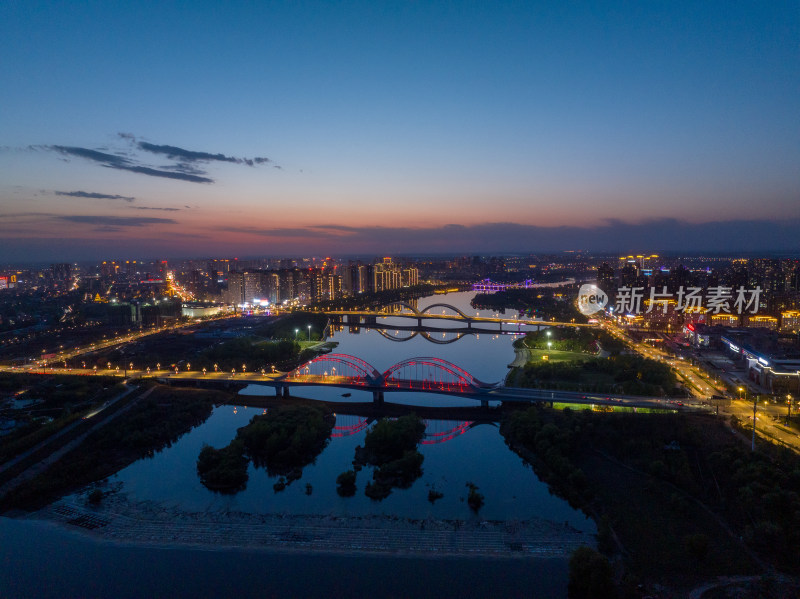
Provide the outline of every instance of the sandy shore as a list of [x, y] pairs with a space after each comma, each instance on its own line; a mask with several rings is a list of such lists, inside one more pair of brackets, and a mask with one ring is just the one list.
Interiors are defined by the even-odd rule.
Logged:
[[594, 537], [568, 526], [540, 519], [520, 521], [494, 521], [418, 520], [380, 515], [358, 516], [255, 514], [239, 512], [187, 512], [149, 502], [131, 502], [122, 494], [108, 496], [99, 507], [90, 506], [79, 496], [66, 497], [29, 517], [50, 520], [100, 539], [127, 544], [206, 548], [243, 548], [273, 551], [336, 552], [428, 556], [480, 556], [504, 558], [539, 557], [566, 557], [580, 545], [595, 545]]

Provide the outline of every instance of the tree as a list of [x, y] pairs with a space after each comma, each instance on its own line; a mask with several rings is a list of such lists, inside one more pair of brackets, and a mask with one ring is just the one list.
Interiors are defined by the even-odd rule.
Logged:
[[693, 561], [699, 566], [707, 557], [709, 549], [709, 536], [699, 533], [695, 534], [686, 535], [683, 540], [686, 548]]
[[569, 572], [568, 595], [570, 599], [610, 599], [616, 597], [616, 591], [613, 579], [613, 569], [607, 558], [588, 546], [581, 546], [573, 552], [569, 564]]
[[336, 481], [337, 483], [337, 493], [343, 497], [349, 497], [354, 495], [356, 491], [356, 474], [352, 469], [339, 474]]

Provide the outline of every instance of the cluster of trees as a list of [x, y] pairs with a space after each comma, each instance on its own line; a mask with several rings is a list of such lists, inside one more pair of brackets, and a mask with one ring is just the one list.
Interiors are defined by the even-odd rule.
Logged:
[[714, 453], [707, 457], [719, 484], [726, 516], [743, 534], [745, 541], [761, 554], [766, 556], [781, 569], [797, 574], [800, 570], [796, 552], [800, 544], [800, 458], [789, 450], [774, 449], [771, 454], [753, 453], [743, 446], [732, 446]]
[[210, 489], [224, 493], [234, 493], [245, 488], [249, 477], [247, 472], [249, 461], [244, 455], [243, 443], [239, 440], [234, 440], [231, 444], [220, 449], [216, 449], [208, 445], [204, 445], [197, 460], [197, 471], [203, 485]]
[[517, 384], [523, 387], [606, 393], [621, 393], [633, 395], [670, 395], [674, 393], [677, 380], [674, 373], [666, 364], [634, 355], [618, 355], [607, 358], [592, 359], [582, 362], [550, 362], [530, 363], [524, 367], [517, 380]]
[[546, 288], [524, 289], [509, 289], [489, 294], [476, 294], [471, 303], [472, 307], [476, 309], [487, 309], [496, 310], [513, 309], [525, 314], [529, 317], [537, 317], [547, 320], [554, 319], [560, 322], [586, 322], [587, 318], [578, 311], [574, 300], [577, 296], [577, 286], [564, 286], [556, 289]]
[[[765, 444], [758, 452], [751, 452], [749, 446], [732, 437], [720, 422], [709, 417], [692, 419], [682, 414], [663, 414], [644, 417], [636, 415], [620, 415], [615, 418], [604, 418], [602, 425], [592, 427], [591, 442], [629, 464], [670, 483], [715, 509], [751, 547], [782, 570], [796, 573], [800, 572], [800, 564], [793, 553], [800, 544], [800, 457], [790, 450]], [[687, 538], [687, 546], [698, 554], [702, 553], [702, 545]]]
[[250, 423], [238, 430], [237, 437], [242, 440], [247, 455], [251, 457], [257, 467], [264, 467], [270, 475], [285, 475], [296, 469], [312, 463], [328, 443], [336, 418], [330, 413], [316, 406], [294, 405], [271, 410], [266, 415], [254, 416]]
[[64, 456], [43, 473], [3, 497], [0, 510], [12, 508], [37, 509], [65, 493], [110, 476], [131, 463], [171, 445], [183, 434], [206, 420], [211, 413], [214, 404], [226, 399], [230, 396], [222, 391], [170, 388], [158, 386], [146, 400], [139, 401], [109, 424], [92, 433], [81, 445]]
[[235, 369], [240, 372], [243, 364], [247, 365], [248, 370], [270, 369], [272, 365], [281, 365], [298, 358], [300, 351], [299, 345], [292, 340], [264, 341], [254, 337], [242, 337], [229, 340], [206, 349], [198, 357], [194, 363], [196, 369], [205, 368], [212, 372], [215, 363], [220, 369], [227, 370]]
[[393, 488], [408, 488], [422, 473], [423, 455], [417, 451], [417, 445], [424, 435], [425, 425], [415, 414], [407, 414], [395, 420], [381, 419], [367, 432], [363, 448], [357, 446], [355, 463], [359, 466], [366, 465], [376, 466], [373, 475], [373, 481], [368, 484], [365, 490], [366, 495], [375, 500], [380, 500], [388, 496]]
[[27, 391], [19, 399], [37, 400], [36, 405], [12, 411], [8, 413], [19, 422], [24, 423], [9, 434], [0, 438], [0, 464], [34, 446], [64, 427], [78, 419], [87, 410], [121, 393], [125, 389], [113, 378], [108, 377], [62, 376], [52, 377], [30, 374], [10, 374], [2, 373], [0, 377], [0, 395], [12, 395], [23, 390]]
[[572, 599], [612, 599], [617, 597], [613, 568], [608, 559], [603, 555], [588, 546], [581, 546], [572, 554], [569, 564], [568, 596]]
[[570, 418], [573, 414], [569, 408], [565, 409], [567, 418], [558, 422], [554, 420], [552, 411], [545, 412], [539, 407], [532, 407], [526, 410], [513, 412], [502, 422], [500, 430], [508, 445], [524, 459], [532, 464], [540, 479], [548, 483], [553, 490], [566, 499], [575, 507], [583, 506], [590, 496], [585, 473], [576, 465], [575, 460], [583, 445], [582, 433], [583, 428], [577, 419]]
[[[615, 546], [609, 524], [614, 526], [627, 550], [664, 554], [662, 567], [699, 573], [707, 563], [711, 574], [727, 566], [731, 555], [742, 555], [737, 539], [741, 538], [759, 555], [783, 571], [798, 574], [800, 566], [794, 556], [800, 541], [800, 456], [788, 450], [769, 445], [754, 453], [727, 429], [723, 423], [709, 415], [602, 413], [536, 407], [508, 414], [500, 429], [510, 447], [533, 465], [536, 473], [573, 506], [606, 514], [598, 522], [600, 550], [611, 554]], [[648, 512], [674, 514], [675, 526], [663, 534], [647, 530], [654, 525], [627, 509], [615, 509], [613, 498], [620, 489], [606, 489], [604, 475], [597, 476], [598, 456], [608, 456], [643, 476], [641, 489], [627, 489], [653, 504]], [[606, 596], [607, 566], [596, 554], [583, 551], [576, 560], [574, 575], [579, 582], [570, 596]], [[702, 524], [708, 518], [703, 509], [714, 511], [734, 533], [731, 538], [716, 523]], [[667, 540], [676, 534], [678, 540], [668, 549], [648, 546], [648, 537]], [[594, 477], [587, 477], [583, 468], [591, 466]]]
[[207, 446], [202, 449], [197, 462], [197, 470], [202, 483], [211, 490], [234, 493], [245, 488], [249, 459], [258, 467], [264, 467], [270, 476], [282, 476], [274, 489], [281, 490], [288, 484], [301, 477], [303, 467], [313, 462], [328, 442], [335, 422], [333, 415], [319, 407], [303, 405], [293, 405], [270, 410], [266, 415], [254, 416], [248, 425], [238, 429], [236, 438], [227, 446], [218, 450]]

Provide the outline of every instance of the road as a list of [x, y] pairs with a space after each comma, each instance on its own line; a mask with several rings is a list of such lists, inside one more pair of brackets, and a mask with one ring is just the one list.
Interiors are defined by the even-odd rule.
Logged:
[[[196, 326], [198, 322], [187, 322], [124, 334], [115, 336], [109, 339], [70, 349], [60, 351], [55, 356], [48, 359], [39, 359], [29, 366], [40, 369], [44, 368], [49, 369], [54, 365], [63, 364], [68, 361], [76, 359], [83, 355], [104, 349], [119, 347], [146, 337], [167, 332], [172, 332], [189, 327]], [[238, 317], [235, 315], [227, 315], [211, 318], [202, 321], [206, 323]], [[0, 371], [9, 369], [6, 367], [0, 367]]]
[[666, 353], [643, 342], [637, 342], [630, 338], [625, 330], [614, 323], [609, 321], [603, 321], [602, 326], [604, 330], [621, 340], [641, 355], [650, 359], [666, 363], [677, 373], [693, 397], [704, 399], [709, 399], [714, 395], [723, 395], [726, 391], [725, 386], [710, 377], [698, 367], [685, 360], [675, 358]]
[[[620, 326], [604, 320], [603, 327], [609, 333], [622, 340], [639, 354], [651, 359], [668, 363], [683, 381], [694, 397], [709, 401], [712, 395], [727, 397], [728, 393], [725, 385], [698, 366], [691, 364], [685, 360], [676, 359], [662, 351], [642, 342], [634, 342]], [[761, 401], [757, 406], [756, 423], [756, 433], [772, 440], [776, 440], [800, 452], [800, 434], [785, 425], [785, 418], [788, 406]], [[732, 398], [729, 405], [719, 405], [719, 412], [724, 415], [734, 415], [742, 422], [751, 424], [753, 419], [753, 401], [745, 398]]]
[[45, 449], [52, 452], [49, 455], [26, 468], [0, 487], [0, 496], [41, 473], [67, 453], [78, 446], [93, 432], [128, 410], [135, 402], [148, 396], [154, 388], [148, 389], [138, 397], [134, 397], [132, 402], [115, 411], [110, 409], [138, 388], [131, 385], [122, 393], [110, 401], [102, 409], [85, 418], [92, 418], [92, 425], [82, 432], [76, 437], [60, 445], [57, 441], [78, 426], [83, 425], [87, 419], [80, 420], [54, 435], [49, 437], [34, 447], [11, 460], [2, 466], [0, 472], [9, 470], [28, 457]]

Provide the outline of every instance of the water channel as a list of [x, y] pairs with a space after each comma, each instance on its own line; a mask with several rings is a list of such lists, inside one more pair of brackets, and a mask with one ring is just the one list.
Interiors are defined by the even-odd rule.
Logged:
[[[265, 410], [247, 406], [254, 396], [274, 394], [271, 389], [252, 385], [240, 392], [242, 406], [217, 406], [208, 420], [153, 457], [138, 461], [111, 477], [108, 483], [133, 502], [151, 502], [169, 509], [190, 512], [219, 512], [236, 511], [267, 514], [356, 516], [383, 515], [402, 518], [454, 520], [506, 520], [539, 518], [568, 525], [589, 535], [595, 532], [595, 524], [549, 491], [528, 466], [506, 446], [495, 422], [471, 423], [465, 419], [427, 420], [426, 437], [418, 450], [424, 455], [423, 475], [407, 489], [395, 489], [382, 502], [369, 499], [363, 491], [372, 474], [367, 468], [358, 474], [356, 496], [345, 498], [336, 494], [336, 475], [351, 468], [356, 446], [362, 444], [371, 420], [357, 414], [338, 414], [333, 437], [314, 463], [303, 468], [302, 477], [277, 493], [272, 488], [277, 479], [251, 464], [246, 489], [233, 495], [216, 494], [200, 484], [194, 465], [204, 443], [220, 448], [233, 440], [237, 429]], [[339, 343], [335, 351], [364, 359], [381, 371], [406, 358], [428, 356], [446, 359], [486, 382], [502, 381], [515, 355], [511, 346], [516, 325], [505, 325], [506, 333], [497, 332], [468, 334], [449, 344], [434, 343], [419, 334], [404, 342], [386, 339], [387, 334], [401, 338], [411, 336], [408, 331], [353, 330], [348, 327], [335, 331], [331, 339]], [[386, 394], [386, 402], [443, 407], [476, 406], [475, 400], [425, 393], [398, 392]], [[543, 574], [533, 567], [527, 576], [531, 584], [540, 584], [546, 577], [552, 596], [564, 595], [566, 576], [563, 560]], [[434, 303], [448, 303], [471, 315], [494, 316], [493, 312], [477, 312], [469, 304], [474, 292], [430, 296], [419, 300], [419, 309]], [[371, 394], [355, 391], [345, 398], [342, 389], [304, 388], [303, 397], [349, 403], [371, 401]], [[41, 528], [31, 533], [79, 551], [93, 551], [90, 541], [27, 522]], [[466, 504], [467, 482], [476, 484], [485, 498], [485, 506], [476, 514]], [[135, 559], [136, 549], [112, 546], [104, 559]], [[181, 567], [182, 561], [196, 559], [196, 552], [174, 548], [168, 557]], [[0, 530], [16, 532], [27, 523], [0, 521]], [[435, 489], [444, 496], [432, 504], [428, 499], [428, 490]], [[436, 332], [435, 339], [445, 341], [456, 338], [457, 334]], [[435, 326], [459, 328], [464, 325], [454, 322], [442, 324], [440, 320]], [[3, 558], [8, 565], [10, 547], [4, 540]], [[459, 571], [469, 571], [463, 559], [453, 566]], [[313, 560], [328, 565], [336, 560], [317, 556]], [[382, 319], [384, 323], [409, 324], [396, 318]], [[270, 560], [292, 561], [289, 557], [270, 556]], [[227, 551], [221, 563], [236, 552]], [[24, 552], [25, 541], [16, 547]], [[385, 563], [375, 557], [374, 564]]]

